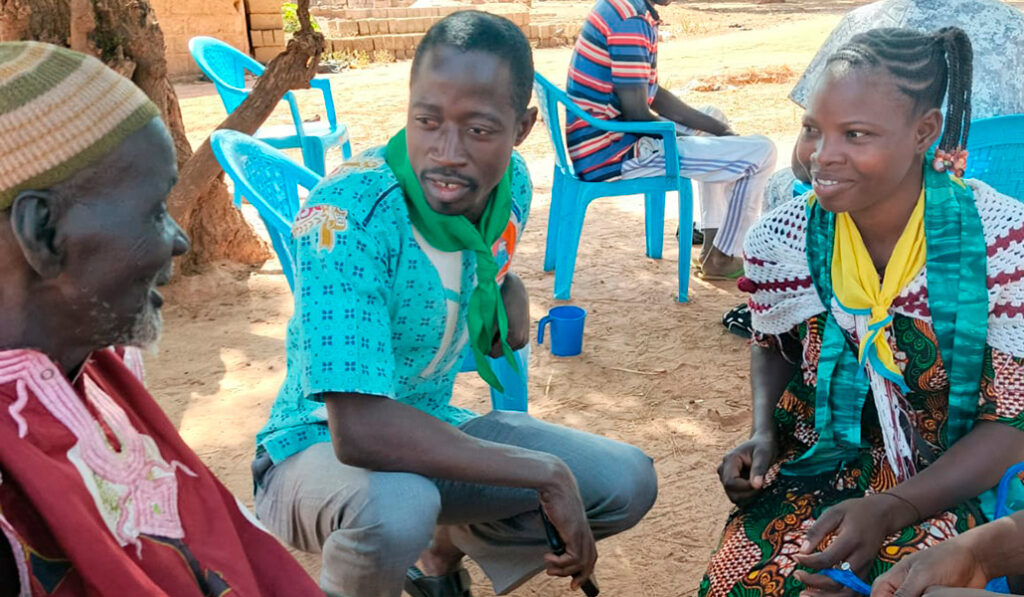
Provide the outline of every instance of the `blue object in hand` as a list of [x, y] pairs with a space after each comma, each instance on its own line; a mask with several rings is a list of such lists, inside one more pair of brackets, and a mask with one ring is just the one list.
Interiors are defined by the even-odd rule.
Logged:
[[870, 595], [872, 587], [861, 579], [849, 569], [848, 564], [843, 568], [833, 568], [821, 570], [817, 572], [851, 589], [860, 594], [866, 595]]
[[586, 311], [579, 307], [569, 305], [556, 307], [550, 310], [547, 315], [540, 320], [538, 327], [538, 344], [543, 344], [545, 329], [550, 323], [551, 331], [551, 353], [556, 356], [573, 356], [581, 354]]

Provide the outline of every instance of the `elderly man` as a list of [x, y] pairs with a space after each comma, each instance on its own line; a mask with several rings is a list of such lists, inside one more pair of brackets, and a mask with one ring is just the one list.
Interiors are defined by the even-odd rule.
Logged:
[[140, 382], [137, 351], [120, 347], [150, 345], [159, 338], [161, 298], [155, 287], [170, 277], [172, 258], [187, 251], [187, 238], [165, 210], [165, 199], [177, 176], [173, 145], [156, 109], [139, 89], [95, 59], [48, 44], [0, 42], [0, 533], [0, 595], [178, 595], [319, 595], [315, 584], [274, 538], [253, 523], [247, 512], [190, 450]]
[[[397, 597], [404, 587], [413, 597], [467, 597], [470, 579], [460, 562], [466, 554], [479, 563], [499, 594], [511, 590], [544, 568], [579, 587], [592, 573], [597, 556], [594, 541], [632, 527], [644, 516], [655, 500], [656, 481], [651, 459], [635, 447], [533, 419], [525, 414], [495, 412], [482, 416], [450, 405], [454, 380], [468, 343], [484, 379], [497, 384], [485, 357], [490, 351], [507, 356], [528, 340], [529, 303], [522, 282], [509, 272], [504, 278], [491, 250], [502, 238], [510, 247], [528, 216], [531, 188], [525, 164], [512, 150], [531, 132], [537, 109], [528, 107], [533, 77], [532, 51], [521, 31], [505, 18], [466, 10], [440, 20], [422, 38], [413, 62], [406, 129], [378, 148], [350, 162], [316, 188], [294, 222], [297, 266], [295, 311], [287, 331], [288, 371], [266, 427], [258, 436], [256, 514], [270, 528], [297, 548], [322, 553], [321, 587], [329, 594], [351, 597]], [[566, 543], [565, 555], [550, 554], [539, 512], [543, 509]]]

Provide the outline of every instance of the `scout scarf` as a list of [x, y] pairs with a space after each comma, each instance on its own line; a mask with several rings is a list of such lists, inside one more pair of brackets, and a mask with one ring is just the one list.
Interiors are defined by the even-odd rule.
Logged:
[[450, 252], [468, 250], [475, 253], [477, 262], [477, 285], [471, 294], [468, 310], [469, 340], [479, 375], [490, 385], [500, 391], [504, 391], [486, 358], [491, 349], [494, 331], [493, 326], [497, 323], [503, 355], [515, 369], [514, 353], [507, 342], [508, 326], [507, 317], [496, 278], [499, 268], [491, 249], [507, 227], [511, 212], [511, 163], [491, 195], [479, 222], [476, 226], [467, 217], [441, 214], [433, 210], [426, 200], [418, 178], [408, 158], [405, 129], [390, 139], [387, 145], [385, 159], [397, 178], [406, 200], [410, 218], [417, 231], [436, 249]]
[[[904, 380], [891, 380], [891, 350], [879, 349], [879, 342], [884, 343], [884, 328], [889, 325], [888, 309], [895, 294], [884, 282], [876, 292], [852, 276], [859, 261], [849, 262], [852, 248], [839, 246], [839, 242], [855, 244], [850, 230], [839, 230], [837, 215], [824, 210], [812, 195], [808, 205], [807, 254], [809, 268], [816, 291], [827, 312], [818, 369], [815, 402], [815, 428], [819, 439], [810, 450], [784, 467], [782, 472], [793, 475], [814, 475], [835, 469], [841, 462], [855, 456], [861, 445], [861, 415], [870, 385], [865, 366], [906, 392]], [[971, 190], [960, 179], [924, 167], [923, 214], [924, 254], [929, 309], [941, 356], [950, 384], [946, 443], [950, 445], [970, 431], [977, 407], [987, 330], [988, 310], [985, 239]], [[892, 285], [899, 281], [902, 289], [917, 271], [919, 236], [913, 216], [901, 239], [903, 255], [894, 252], [886, 271], [895, 266]], [[842, 308], [853, 314], [867, 314], [857, 309], [870, 309], [869, 331], [856, 350], [832, 313], [834, 295]], [[899, 476], [912, 474], [913, 463], [905, 463], [911, 452], [897, 426], [894, 433], [884, 433], [887, 457]], [[878, 411], [883, 430], [892, 430], [894, 413]], [[838, 272], [834, 269], [836, 252], [840, 251]], [[890, 445], [899, 437], [903, 446]], [[907, 263], [897, 263], [896, 258], [907, 259]], [[931, 154], [923, 162], [931, 164]]]
[[925, 264], [924, 195], [923, 191], [890, 257], [880, 287], [876, 269], [855, 223], [849, 213], [836, 213], [832, 265], [832, 279], [834, 296], [842, 309], [851, 314], [868, 316], [868, 337], [860, 342], [858, 362], [862, 368], [869, 359], [874, 370], [900, 387], [903, 392], [909, 391], [883, 331], [893, 322], [889, 310], [895, 297], [913, 280]]

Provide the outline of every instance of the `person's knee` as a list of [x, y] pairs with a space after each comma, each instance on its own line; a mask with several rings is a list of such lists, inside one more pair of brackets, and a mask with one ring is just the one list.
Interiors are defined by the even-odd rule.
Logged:
[[705, 105], [699, 109], [706, 114], [726, 124], [730, 124], [727, 116], [722, 110], [715, 106], [711, 105]]
[[365, 489], [366, 495], [351, 511], [343, 513], [342, 525], [352, 537], [358, 537], [359, 549], [368, 554], [374, 553], [382, 559], [392, 560], [415, 559], [429, 544], [435, 528], [441, 505], [439, 492], [433, 482], [422, 476], [405, 473], [379, 473], [371, 476], [371, 481]]
[[610, 469], [616, 471], [616, 482], [608, 487], [609, 493], [606, 499], [605, 508], [608, 513], [616, 522], [617, 530], [625, 530], [635, 525], [642, 519], [655, 503], [658, 491], [657, 478], [652, 459], [639, 448], [629, 445], [623, 445], [616, 455], [615, 462], [610, 464]]

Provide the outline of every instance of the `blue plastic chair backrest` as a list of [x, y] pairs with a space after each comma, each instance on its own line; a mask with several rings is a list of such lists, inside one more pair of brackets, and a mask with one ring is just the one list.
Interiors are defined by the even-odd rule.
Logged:
[[980, 179], [1002, 193], [1024, 201], [1024, 113], [976, 120], [972, 121], [969, 133], [967, 147], [969, 154], [967, 170], [964, 176]]
[[535, 90], [551, 140], [555, 148], [556, 165], [570, 176], [577, 178], [566, 148], [558, 107], [561, 103], [567, 114], [571, 113], [591, 126], [600, 130], [661, 137], [663, 141], [671, 140], [671, 146], [665, 148], [666, 166], [665, 178], [675, 180], [679, 177], [678, 151], [675, 142], [675, 124], [667, 121], [634, 121], [604, 120], [594, 117], [574, 102], [568, 94], [539, 73], [535, 73]]
[[565, 143], [565, 137], [562, 131], [561, 112], [558, 108], [560, 102], [567, 106], [573, 103], [567, 94], [538, 73], [536, 73], [534, 89], [537, 96], [541, 114], [549, 134], [550, 140], [554, 146], [556, 164], [568, 175], [575, 176], [571, 160], [569, 158]]
[[251, 91], [246, 88], [246, 71], [257, 77], [263, 75], [264, 67], [259, 62], [225, 42], [211, 37], [200, 36], [190, 39], [189, 44], [190, 53], [204, 75], [214, 83], [227, 112], [230, 113], [240, 105]]
[[243, 133], [231, 130], [217, 130], [211, 136], [211, 147], [217, 160], [242, 194], [257, 210], [266, 227], [290, 287], [294, 290], [294, 248], [291, 233], [292, 224], [300, 208], [299, 188], [311, 190], [320, 182], [321, 177], [270, 146]]

